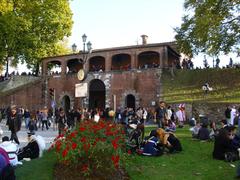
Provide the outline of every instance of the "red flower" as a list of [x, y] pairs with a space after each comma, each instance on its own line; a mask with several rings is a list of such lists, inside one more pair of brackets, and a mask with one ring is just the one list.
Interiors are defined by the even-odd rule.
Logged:
[[61, 143], [62, 145], [61, 141], [58, 140], [56, 143], [56, 151], [59, 152], [61, 148]]
[[106, 139], [105, 138], [101, 138], [102, 143], [103, 142], [106, 142]]
[[114, 149], [116, 150], [118, 148], [118, 144], [117, 141], [118, 143], [118, 138], [115, 139], [111, 141], [113, 142], [111, 142], [113, 146]]
[[82, 142], [86, 142], [86, 137], [83, 137], [79, 140]]
[[83, 173], [84, 172], [88, 171], [88, 165], [86, 164], [84, 164], [82, 168]]
[[90, 144], [86, 143], [88, 144], [83, 144], [83, 148], [86, 153], [88, 153], [89, 147], [90, 149]]
[[76, 131], [75, 131], [71, 133], [70, 136], [72, 138], [76, 137], [77, 133]]
[[132, 154], [131, 150], [128, 150], [128, 153], [129, 155]]
[[72, 144], [72, 148], [73, 150], [76, 149], [77, 145], [74, 141]]
[[114, 149], [116, 150], [118, 147], [117, 141], [113, 140], [112, 143]]
[[67, 156], [66, 155], [68, 154], [68, 149], [66, 149], [62, 152], [62, 156], [63, 158]]
[[116, 169], [117, 168], [119, 167], [119, 162], [120, 158], [119, 155], [114, 156], [113, 154], [112, 157], [113, 158], [111, 158]]
[[80, 132], [84, 132], [86, 129], [87, 128], [81, 127], [79, 129]]

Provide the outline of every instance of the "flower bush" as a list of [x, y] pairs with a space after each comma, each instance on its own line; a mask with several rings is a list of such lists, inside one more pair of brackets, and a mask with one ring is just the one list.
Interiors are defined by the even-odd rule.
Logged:
[[54, 148], [58, 156], [59, 162], [70, 166], [75, 166], [79, 167], [82, 172], [86, 176], [93, 172], [102, 171], [106, 172], [111, 172], [117, 169], [122, 165], [124, 157], [125, 145], [125, 133], [121, 126], [114, 124], [110, 122], [106, 122], [101, 120], [98, 123], [90, 121], [85, 121], [80, 123], [75, 129], [71, 131], [65, 130], [63, 135], [58, 136], [54, 144], [51, 148]]

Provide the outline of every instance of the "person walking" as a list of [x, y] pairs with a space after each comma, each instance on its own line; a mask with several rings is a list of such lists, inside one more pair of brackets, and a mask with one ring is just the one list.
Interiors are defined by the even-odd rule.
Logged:
[[17, 115], [17, 110], [15, 105], [14, 105], [12, 106], [11, 107], [11, 111], [7, 119], [7, 124], [9, 128], [9, 129], [11, 132], [11, 136], [10, 140], [14, 140], [17, 144], [21, 144], [20, 143], [17, 136], [17, 132], [20, 130], [21, 126], [21, 117], [18, 113]]
[[25, 126], [26, 129], [30, 128], [29, 127], [30, 117], [30, 113], [28, 109], [27, 108], [24, 112]]
[[63, 132], [65, 127], [66, 120], [66, 116], [63, 109], [60, 109], [60, 113], [58, 119], [58, 126], [59, 134], [60, 136]]
[[155, 112], [155, 119], [158, 126], [158, 128], [164, 128], [164, 120], [167, 119], [167, 112], [165, 106], [165, 102], [161, 101], [160, 100], [159, 105], [156, 109]]

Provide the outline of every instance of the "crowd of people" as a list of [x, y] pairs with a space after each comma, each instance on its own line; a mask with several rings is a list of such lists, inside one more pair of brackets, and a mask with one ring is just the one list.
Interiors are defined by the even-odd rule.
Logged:
[[28, 73], [24, 72], [23, 71], [20, 75], [19, 72], [17, 72], [13, 71], [12, 73], [5, 75], [7, 74], [3, 75], [1, 73], [0, 78], [0, 82], [2, 82], [10, 79], [15, 76], [35, 76], [35, 74], [30, 72]]
[[[43, 150], [44, 152], [46, 145], [45, 146], [45, 141], [42, 136], [37, 135], [32, 131], [28, 131], [28, 141], [27, 145], [22, 147], [23, 148], [19, 148], [20, 143], [18, 139], [17, 133], [21, 130], [22, 117], [20, 113], [18, 112], [17, 107], [13, 105], [9, 109], [5, 115], [5, 117], [7, 121], [6, 125], [8, 126], [9, 130], [11, 133], [11, 137], [5, 136], [2, 137], [2, 143], [0, 143], [0, 175], [1, 173], [0, 179], [15, 179], [14, 170], [15, 167], [22, 164], [22, 160], [26, 160], [26, 161], [37, 158], [42, 156]], [[25, 124], [30, 118], [28, 110], [26, 110], [25, 115]], [[3, 116], [1, 114], [1, 118], [0, 121], [2, 121]]]
[[[56, 109], [54, 115], [52, 109], [44, 108], [31, 113], [28, 109], [18, 108], [14, 106], [0, 110], [0, 120], [3, 118], [7, 119], [7, 125], [11, 133], [11, 137], [3, 136], [0, 146], [0, 156], [1, 162], [0, 167], [0, 171], [5, 172], [5, 171], [12, 172], [12, 167], [22, 164], [22, 160], [28, 160], [41, 157], [42, 153], [46, 146], [43, 138], [39, 135], [35, 135], [36, 131], [47, 131], [51, 126], [54, 130], [58, 130], [59, 135], [62, 134], [65, 128], [70, 130], [75, 128], [76, 124], [84, 120], [92, 120], [97, 122], [102, 119], [120, 124], [124, 126], [129, 140], [134, 140], [134, 146], [129, 146], [131, 151], [143, 156], [160, 156], [167, 153], [174, 153], [181, 152], [183, 148], [180, 141], [175, 134], [177, 128], [182, 128], [189, 122], [191, 134], [194, 139], [198, 139], [202, 141], [214, 141], [214, 143], [212, 155], [214, 159], [224, 160], [230, 162], [234, 161], [239, 159], [240, 137], [240, 130], [236, 133], [235, 126], [240, 120], [240, 107], [237, 111], [235, 106], [227, 106], [225, 113], [225, 119], [221, 121], [220, 128], [216, 121], [211, 121], [205, 116], [201, 115], [198, 117], [187, 120], [185, 109], [185, 104], [179, 104], [178, 108], [176, 111], [169, 105], [167, 106], [165, 102], [161, 101], [155, 109], [151, 109], [140, 107], [136, 109], [127, 107], [123, 109], [119, 108], [115, 112], [109, 108], [104, 110], [98, 109], [91, 110], [85, 109], [72, 109], [67, 112], [62, 108]], [[28, 143], [25, 147], [19, 148], [20, 143], [17, 136], [17, 132], [21, 130], [21, 127], [27, 129]], [[150, 134], [145, 137], [144, 126], [149, 122], [156, 123], [157, 127], [151, 130]], [[6, 153], [8, 158], [6, 160], [4, 153]], [[23, 121], [25, 126], [22, 126]]]
[[[240, 107], [237, 111], [235, 106], [229, 107], [231, 106], [228, 106], [225, 111], [225, 119], [221, 120], [220, 122], [220, 126], [217, 125], [217, 122], [213, 121], [209, 121], [206, 116], [201, 116], [199, 121], [195, 121], [195, 119], [193, 119], [191, 124], [192, 126], [190, 129], [193, 138], [198, 139], [202, 141], [214, 141], [214, 145], [212, 155], [214, 159], [223, 160], [227, 161], [228, 162], [232, 162], [238, 160], [239, 160], [240, 142]], [[236, 128], [236, 125], [238, 125], [238, 128]]]

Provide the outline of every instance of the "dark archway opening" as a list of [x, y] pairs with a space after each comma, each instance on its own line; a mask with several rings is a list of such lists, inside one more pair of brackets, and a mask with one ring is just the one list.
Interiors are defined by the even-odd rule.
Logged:
[[93, 58], [89, 59], [89, 72], [101, 72], [105, 71], [105, 58], [100, 56], [95, 56], [97, 57], [91, 57]]
[[128, 94], [130, 95], [127, 95], [125, 101], [126, 107], [135, 109], [135, 98], [132, 94]]
[[70, 97], [66, 95], [62, 98], [62, 106], [66, 114], [67, 113], [68, 113], [70, 109]]
[[112, 65], [111, 70], [130, 70], [131, 68], [131, 56], [127, 54], [117, 54], [118, 55], [114, 55], [112, 58]]
[[89, 90], [89, 109], [93, 109], [97, 108], [101, 109], [105, 109], [105, 96], [106, 94], [105, 85], [101, 80], [97, 79], [90, 81]]
[[51, 61], [47, 63], [47, 74], [49, 75], [53, 75], [60, 74], [62, 70], [61, 67], [61, 62], [59, 61]]
[[143, 52], [138, 55], [138, 68], [141, 69], [156, 68], [160, 66], [160, 64], [159, 57], [160, 59], [159, 53], [150, 51], [146, 51], [148, 52]]
[[83, 64], [81, 60], [77, 59], [72, 59], [67, 62], [68, 72], [67, 73], [69, 74], [76, 73], [81, 69], [83, 69]]

